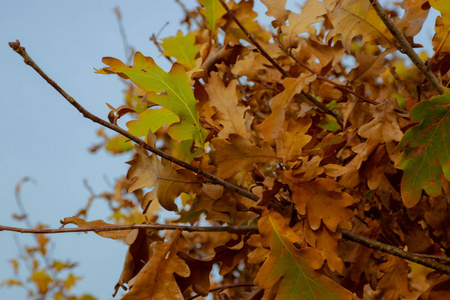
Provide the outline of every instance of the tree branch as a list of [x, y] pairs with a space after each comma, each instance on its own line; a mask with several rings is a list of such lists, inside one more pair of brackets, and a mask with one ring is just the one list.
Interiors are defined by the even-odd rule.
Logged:
[[426, 67], [424, 63], [420, 58], [415, 52], [410, 44], [385, 12], [384, 10], [377, 0], [370, 0], [370, 2], [380, 18], [392, 34], [397, 41], [401, 47], [411, 60], [419, 69], [433, 86], [437, 92], [441, 95], [445, 93], [445, 89], [440, 85], [437, 79], [433, 73]]
[[49, 234], [77, 232], [95, 232], [116, 231], [138, 229], [167, 230], [180, 230], [190, 232], [251, 232], [258, 233], [257, 225], [245, 225], [223, 226], [200, 226], [178, 225], [154, 224], [132, 224], [130, 225], [118, 225], [98, 226], [82, 227], [76, 228], [38, 229], [20, 228], [0, 225], [0, 231], [9, 231], [22, 233], [43, 234]]
[[450, 267], [430, 259], [421, 257], [417, 254], [404, 251], [397, 247], [389, 245], [370, 239], [361, 236], [351, 232], [345, 230], [341, 230], [342, 236], [344, 238], [373, 249], [387, 253], [428, 267], [446, 274], [450, 276]]
[[[96, 226], [73, 228], [43, 229], [34, 229], [13, 227], [0, 225], [0, 231], [9, 231], [22, 233], [43, 234], [49, 234], [77, 232], [97, 232], [114, 231], [138, 229], [167, 230], [178, 230], [190, 232], [245, 232], [258, 233], [258, 225], [210, 226], [169, 225], [163, 224], [132, 224], [130, 225], [118, 225]], [[396, 256], [425, 266], [441, 272], [450, 276], [450, 267], [435, 261], [431, 259], [425, 258], [418, 254], [407, 252], [397, 247], [385, 244], [359, 235], [345, 230], [340, 230], [343, 238], [347, 239], [370, 248]]]
[[27, 53], [24, 47], [20, 46], [20, 42], [18, 40], [15, 42], [10, 42], [9, 44], [11, 48], [24, 58], [24, 62], [31, 67], [54, 88], [73, 106], [85, 117], [126, 137], [145, 149], [178, 165], [206, 178], [215, 184], [221, 185], [230, 190], [255, 201], [259, 200], [258, 196], [248, 191], [238, 187], [210, 173], [201, 170], [197, 167], [192, 165], [172, 156], [157, 148], [153, 147], [137, 137], [131, 134], [127, 131], [116, 125], [108, 122], [91, 113], [81, 105], [48, 76], [42, 70], [32, 59]]

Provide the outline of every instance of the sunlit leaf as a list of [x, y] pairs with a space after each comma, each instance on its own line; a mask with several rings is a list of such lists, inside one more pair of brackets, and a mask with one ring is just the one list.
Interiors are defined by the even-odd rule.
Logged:
[[[188, 140], [193, 139], [198, 146], [203, 146], [206, 134], [200, 123], [196, 109], [196, 101], [190, 86], [188, 78], [183, 67], [175, 63], [168, 74], [158, 66], [151, 57], [145, 57], [138, 51], [134, 58], [133, 66], [127, 66], [119, 60], [114, 58], [108, 57], [103, 58], [103, 62], [111, 67], [98, 70], [98, 73], [107, 74], [115, 73], [122, 77], [130, 80], [139, 87], [147, 92], [146, 98], [150, 101], [168, 109], [177, 115], [181, 121], [170, 126], [169, 133], [174, 139], [181, 140]], [[158, 93], [167, 93], [165, 94], [156, 94]]]
[[188, 69], [192, 69], [195, 65], [195, 57], [199, 50], [197, 46], [195, 46], [195, 33], [190, 33], [184, 36], [180, 29], [175, 36], [163, 39], [161, 45], [164, 49], [164, 55], [176, 58], [177, 62], [183, 65]]

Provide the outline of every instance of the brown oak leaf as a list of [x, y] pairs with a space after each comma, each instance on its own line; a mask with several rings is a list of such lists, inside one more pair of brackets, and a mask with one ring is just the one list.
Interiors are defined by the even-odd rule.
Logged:
[[210, 154], [210, 163], [218, 167], [217, 176], [226, 179], [231, 177], [239, 172], [243, 172], [250, 171], [254, 168], [254, 164], [271, 165], [277, 161], [277, 157], [273, 149], [267, 144], [263, 144], [261, 148], [258, 147], [239, 135], [233, 134], [230, 137], [230, 142], [223, 139], [216, 138], [211, 141], [211, 145], [215, 147]]

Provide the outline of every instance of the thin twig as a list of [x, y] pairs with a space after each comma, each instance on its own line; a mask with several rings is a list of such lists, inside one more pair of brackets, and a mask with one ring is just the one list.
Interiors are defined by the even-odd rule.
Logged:
[[126, 62], [131, 63], [133, 56], [134, 52], [132, 47], [129, 45], [125, 28], [123, 24], [122, 17], [119, 7], [115, 7], [114, 10], [116, 16], [123, 45], [124, 49], [124, 53], [126, 57]]
[[[288, 77], [293, 77], [286, 71], [270, 56], [253, 36], [241, 23], [234, 14], [228, 7], [223, 0], [219, 0], [222, 6], [224, 7], [228, 14], [235, 22], [238, 26], [244, 33], [247, 37], [259, 51], [283, 76]], [[325, 113], [330, 114], [338, 120], [343, 121], [342, 117], [338, 117], [335, 113], [330, 110], [323, 105], [317, 103], [321, 103], [312, 96], [303, 91], [302, 90], [301, 94], [308, 98], [315, 105]], [[337, 121], [340, 123], [342, 127], [342, 122]]]
[[30, 222], [27, 214], [22, 202], [20, 193], [22, 185], [27, 182], [30, 181], [35, 181], [31, 178], [29, 177], [25, 177], [19, 181], [16, 186], [15, 191], [15, 196], [16, 202], [18, 206], [20, 214], [21, 219], [23, 219], [25, 223], [26, 226], [31, 228], [32, 226]]
[[[226, 289], [244, 287], [251, 287], [256, 286], [252, 283], [235, 283], [237, 284], [232, 284], [220, 286], [209, 290], [209, 294], [210, 293], [217, 291], [222, 291]], [[201, 295], [198, 294], [191, 297], [184, 299], [187, 300], [192, 300], [197, 298], [201, 296]]]
[[385, 12], [384, 10], [377, 0], [370, 0], [370, 2], [380, 18], [392, 34], [404, 51], [408, 56], [411, 60], [419, 69], [433, 86], [437, 92], [441, 95], [445, 93], [445, 89], [440, 85], [437, 79], [433, 73], [426, 67], [424, 63], [416, 53], [410, 44]]
[[416, 257], [426, 258], [437, 261], [442, 261], [446, 263], [450, 263], [450, 257], [444, 256], [435, 255], [425, 254], [415, 253], [414, 255], [418, 256]]
[[344, 238], [373, 249], [387, 253], [425, 266], [449, 275], [450, 275], [450, 267], [430, 259], [421, 257], [413, 253], [407, 252], [397, 247], [389, 245], [370, 239], [366, 238], [354, 233], [345, 230], [341, 230], [342, 236]]
[[97, 226], [82, 227], [76, 228], [38, 229], [34, 229], [14, 227], [0, 225], [0, 231], [9, 231], [22, 233], [43, 234], [70, 233], [68, 232], [95, 232], [116, 231], [138, 229], [167, 230], [180, 230], [190, 232], [252, 232], [257, 233], [258, 231], [257, 225], [243, 225], [221, 226], [200, 226], [178, 225], [154, 224], [133, 224], [129, 225], [119, 225]]
[[170, 56], [164, 55], [164, 50], [161, 46], [157, 40], [162, 31], [169, 23], [170, 22], [166, 22], [161, 28], [157, 34], [152, 34], [152, 35], [149, 39], [154, 43], [158, 50], [161, 54], [163, 56], [171, 63], [173, 64], [174, 62]]
[[10, 42], [9, 44], [11, 48], [24, 58], [24, 62], [31, 67], [54, 88], [73, 106], [85, 117], [126, 137], [140, 146], [149, 151], [178, 165], [193, 172], [210, 180], [215, 184], [221, 185], [228, 189], [252, 200], [256, 201], [260, 200], [258, 196], [248, 191], [234, 185], [222, 179], [217, 177], [212, 174], [199, 169], [199, 168], [172, 156], [157, 148], [151, 146], [144, 141], [118, 126], [110, 123], [89, 112], [50, 78], [42, 70], [32, 59], [27, 53], [24, 47], [20, 46], [20, 42], [18, 40], [15, 42]]
[[195, 18], [190, 17], [191, 15], [192, 17], [192, 12], [187, 9], [187, 8], [182, 1], [178, 0], [175, 0], [175, 1], [182, 9], [186, 16], [191, 18], [192, 19], [193, 19], [197, 26], [200, 28], [201, 26], [197, 19]]

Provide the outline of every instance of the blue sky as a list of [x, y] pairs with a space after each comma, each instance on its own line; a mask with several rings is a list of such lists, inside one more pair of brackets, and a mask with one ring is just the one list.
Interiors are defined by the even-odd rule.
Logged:
[[[86, 149], [101, 140], [94, 133], [100, 126], [84, 118], [30, 68], [23, 63], [22, 59], [9, 48], [8, 43], [19, 39], [28, 52], [50, 77], [90, 111], [105, 119], [109, 110], [104, 102], [117, 106], [122, 105], [122, 84], [116, 77], [94, 74], [94, 68], [102, 68], [101, 57], [110, 56], [124, 60], [125, 56], [116, 18], [113, 12], [114, 7], [120, 7], [129, 43], [146, 56], [152, 56], [159, 65], [167, 70], [171, 67], [159, 54], [149, 37], [160, 30], [166, 22], [171, 22], [162, 32], [161, 37], [173, 36], [180, 27], [179, 22], [183, 16], [182, 11], [175, 1], [143, 1], [82, 0], [12, 1], [0, 0], [0, 92], [1, 130], [0, 193], [0, 224], [12, 226], [25, 226], [11, 219], [11, 214], [19, 212], [14, 197], [15, 186], [25, 175], [34, 178], [37, 182], [25, 184], [22, 189], [22, 200], [33, 224], [39, 221], [55, 228], [60, 226], [59, 220], [74, 214], [85, 204], [90, 195], [83, 185], [83, 179], [87, 180], [97, 194], [111, 189], [105, 181], [105, 175], [111, 182], [126, 173], [129, 155], [113, 156], [102, 152], [93, 155]], [[68, 258], [80, 264], [75, 273], [85, 278], [74, 289], [78, 292], [89, 292], [101, 299], [112, 299], [113, 288], [119, 277], [127, 247], [122, 243], [100, 237], [94, 234], [61, 234], [51, 236], [53, 257], [64, 260]], [[16, 256], [18, 251], [13, 236], [17, 237], [22, 245], [33, 241], [31, 236], [0, 232], [0, 282], [13, 275], [7, 260]], [[104, 203], [97, 201], [88, 216], [90, 220], [105, 219], [109, 211]], [[0, 299], [24, 299], [25, 295], [22, 289], [1, 288]], [[433, 29], [430, 25], [422, 33], [423, 39], [417, 40], [429, 49]], [[257, 0], [257, 7], [262, 21], [267, 25], [271, 20], [263, 15], [264, 8]], [[183, 0], [188, 7], [196, 5], [194, 0]]]

